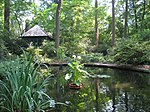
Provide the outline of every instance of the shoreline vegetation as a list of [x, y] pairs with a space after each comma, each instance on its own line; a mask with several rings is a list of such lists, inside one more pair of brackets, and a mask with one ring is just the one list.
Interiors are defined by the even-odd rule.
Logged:
[[[150, 65], [139, 65], [125, 64], [110, 64], [96, 63], [84, 63], [83, 65], [86, 67], [96, 67], [109, 68], [116, 69], [127, 70], [139, 72], [150, 73]], [[47, 65], [48, 67], [51, 66], [66, 66], [69, 64], [67, 63], [43, 63], [42, 65], [41, 63], [41, 67], [43, 65]]]

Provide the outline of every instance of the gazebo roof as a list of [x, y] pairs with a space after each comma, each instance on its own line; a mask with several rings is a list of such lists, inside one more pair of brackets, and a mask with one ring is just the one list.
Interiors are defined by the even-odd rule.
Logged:
[[47, 34], [39, 25], [36, 25], [30, 29], [26, 32], [21, 35], [22, 38], [30, 38], [35, 37], [33, 38], [37, 37], [39, 38], [42, 37], [46, 37], [53, 38]]

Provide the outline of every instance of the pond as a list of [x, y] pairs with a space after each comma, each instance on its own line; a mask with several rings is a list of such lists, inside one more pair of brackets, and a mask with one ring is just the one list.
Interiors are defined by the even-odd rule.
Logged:
[[150, 110], [150, 74], [141, 73], [137, 72], [127, 71], [118, 70], [106, 68], [91, 67], [86, 69], [90, 74], [95, 75], [102, 75], [107, 76], [109, 77], [93, 78], [86, 78], [83, 82], [83, 86], [84, 87], [79, 90], [75, 90], [69, 89], [68, 84], [65, 80], [65, 75], [67, 71], [67, 70], [64, 66], [62, 70], [60, 70], [56, 67], [51, 71], [57, 75], [57, 76], [53, 78], [50, 82], [50, 86], [48, 86], [47, 90], [49, 95], [55, 99], [53, 100], [67, 104], [67, 106], [65, 105], [56, 105], [55, 109], [51, 111], [54, 112], [149, 112]]

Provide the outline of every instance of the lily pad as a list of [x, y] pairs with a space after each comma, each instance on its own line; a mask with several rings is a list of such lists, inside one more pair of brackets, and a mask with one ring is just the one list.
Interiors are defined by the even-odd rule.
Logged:
[[89, 77], [96, 78], [110, 78], [112, 76], [106, 75], [92, 75]]
[[95, 77], [100, 78], [110, 78], [112, 76], [106, 75], [98, 75]]

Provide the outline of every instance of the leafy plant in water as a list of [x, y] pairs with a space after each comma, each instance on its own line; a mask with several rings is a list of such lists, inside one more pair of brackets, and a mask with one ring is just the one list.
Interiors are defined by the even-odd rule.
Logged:
[[45, 79], [43, 75], [39, 71], [38, 73], [39, 66], [35, 67], [33, 63], [33, 57], [31, 56], [30, 55], [28, 59], [25, 55], [23, 58], [18, 58], [15, 60], [4, 64], [3, 69], [4, 69], [2, 74], [4, 75], [4, 79], [2, 80], [0, 80], [0, 106], [1, 112], [24, 112], [43, 111], [52, 107], [54, 107], [55, 103], [55, 101], [49, 96], [45, 93], [45, 86], [47, 86], [49, 82], [50, 77], [48, 77]]
[[83, 79], [83, 78], [87, 72], [84, 70], [82, 70], [83, 66], [82, 64], [79, 64], [81, 63], [77, 60], [78, 59], [76, 58], [80, 59], [79, 55], [77, 58], [75, 55], [73, 55], [73, 59], [74, 58], [72, 62], [70, 63], [68, 63], [69, 69], [69, 73], [66, 74], [65, 79], [67, 80], [71, 80], [72, 83], [77, 85], [78, 87], [80, 85]]

